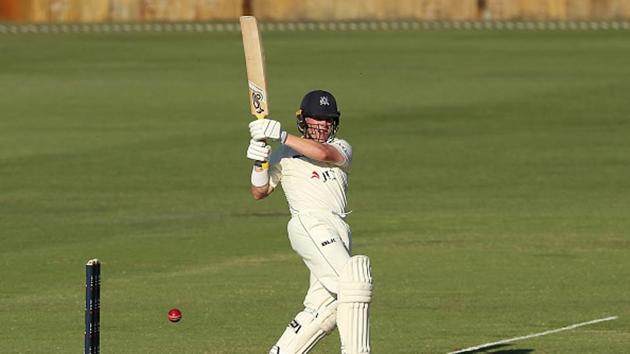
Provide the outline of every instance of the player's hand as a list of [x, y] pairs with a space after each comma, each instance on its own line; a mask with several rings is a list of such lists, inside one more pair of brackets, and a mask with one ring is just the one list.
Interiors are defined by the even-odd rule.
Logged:
[[274, 120], [268, 119], [260, 119], [253, 121], [249, 124], [250, 134], [253, 140], [264, 140], [266, 139], [279, 140], [282, 144], [286, 138], [286, 132], [282, 130], [280, 122]]
[[247, 158], [257, 161], [268, 161], [271, 154], [271, 146], [265, 144], [265, 142], [252, 139], [247, 150]]

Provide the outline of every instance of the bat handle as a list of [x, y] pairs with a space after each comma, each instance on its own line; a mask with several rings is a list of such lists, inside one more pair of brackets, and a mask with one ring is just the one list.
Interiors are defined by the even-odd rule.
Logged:
[[260, 167], [264, 170], [268, 170], [269, 166], [269, 162], [267, 161], [255, 161], [254, 164], [255, 166]]
[[[269, 166], [269, 162], [267, 161], [255, 161], [254, 165], [258, 167], [260, 167], [264, 169], [264, 170], [268, 170]], [[258, 119], [262, 119], [266, 118], [267, 115], [265, 114], [255, 114], [255, 117]], [[264, 141], [265, 143], [266, 145], [266, 141]]]

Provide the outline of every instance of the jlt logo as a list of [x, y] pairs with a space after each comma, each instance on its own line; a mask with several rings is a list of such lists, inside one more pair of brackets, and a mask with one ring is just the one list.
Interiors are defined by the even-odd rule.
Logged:
[[323, 181], [323, 182], [327, 182], [329, 180], [336, 180], [336, 176], [334, 171], [332, 170], [326, 170], [326, 171], [322, 173]]
[[335, 180], [337, 179], [334, 170], [327, 170], [323, 172], [322, 171], [321, 176], [317, 171], [313, 171], [310, 178], [323, 179], [323, 182], [326, 182], [330, 180]]

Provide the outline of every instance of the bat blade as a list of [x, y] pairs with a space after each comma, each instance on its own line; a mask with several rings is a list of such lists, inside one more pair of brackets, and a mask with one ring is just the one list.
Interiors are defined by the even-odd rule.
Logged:
[[241, 16], [240, 21], [245, 57], [247, 72], [250, 107], [250, 111], [256, 118], [261, 119], [267, 117], [269, 113], [268, 97], [265, 70], [265, 65], [264, 52], [261, 37], [256, 18], [252, 16]]
[[[250, 108], [251, 113], [258, 119], [263, 119], [269, 115], [268, 97], [265, 70], [265, 65], [264, 54], [261, 37], [256, 18], [252, 16], [240, 16], [240, 22], [247, 73]], [[269, 162], [264, 162], [256, 161], [255, 165], [259, 166], [266, 170], [269, 168]]]

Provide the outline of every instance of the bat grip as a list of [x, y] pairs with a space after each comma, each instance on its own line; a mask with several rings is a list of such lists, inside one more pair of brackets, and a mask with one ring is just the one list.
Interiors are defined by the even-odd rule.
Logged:
[[255, 161], [254, 164], [255, 166], [260, 167], [264, 170], [268, 170], [269, 166], [269, 162], [267, 161]]
[[[263, 170], [268, 170], [269, 166], [269, 162], [267, 161], [255, 161], [254, 164], [255, 166], [263, 168]], [[258, 119], [262, 119], [266, 118], [267, 114], [255, 114], [255, 117]], [[263, 141], [266, 145], [266, 140], [264, 140]]]
[[[269, 168], [269, 162], [267, 161], [260, 161], [256, 160], [255, 162], [254, 160], [254, 165], [263, 169], [264, 170], [268, 170]], [[263, 141], [266, 145], [266, 140], [264, 140]]]

